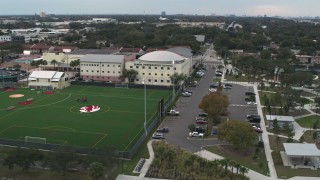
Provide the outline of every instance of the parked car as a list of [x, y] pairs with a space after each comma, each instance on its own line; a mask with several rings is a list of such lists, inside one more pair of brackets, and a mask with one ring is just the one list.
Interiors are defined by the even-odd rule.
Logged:
[[197, 126], [196, 125], [195, 130], [196, 132], [201, 133], [205, 133], [205, 127]]
[[211, 83], [209, 86], [209, 88], [217, 88], [218, 86], [219, 85], [215, 83]]
[[218, 77], [221, 77], [222, 75], [222, 73], [217, 73], [217, 71], [215, 75]]
[[195, 122], [197, 124], [208, 124], [208, 120], [207, 122], [204, 118], [198, 118], [198, 116]]
[[232, 89], [232, 85], [230, 84], [224, 84], [224, 89]]
[[260, 123], [261, 119], [262, 118], [258, 115], [247, 115], [247, 120], [251, 123]]
[[257, 103], [253, 101], [249, 101], [248, 100], [247, 105], [257, 105]]
[[200, 77], [200, 78], [204, 76], [206, 74], [203, 72], [200, 71], [196, 72], [196, 77]]
[[162, 133], [155, 133], [152, 135], [152, 139], [164, 139], [164, 134]]
[[189, 83], [188, 86], [192, 87], [196, 87], [198, 83], [197, 81], [193, 81]]
[[188, 92], [183, 92], [181, 95], [184, 97], [190, 97], [192, 94]]
[[255, 96], [255, 93], [253, 92], [245, 92], [245, 95], [250, 96]]
[[193, 92], [193, 91], [189, 89], [185, 89], [182, 91], [187, 92], [192, 94]]
[[263, 130], [261, 128], [254, 126], [253, 125], [254, 130], [258, 133], [263, 133]]
[[167, 115], [175, 116], [179, 116], [180, 115], [179, 111], [172, 109], [166, 112]]
[[214, 135], [218, 134], [218, 129], [216, 128], [212, 128], [212, 130], [211, 134]]
[[201, 112], [202, 113], [198, 113], [198, 117], [207, 117], [209, 115], [207, 113]]
[[166, 133], [164, 132], [169, 132], [169, 128], [167, 127], [161, 127], [157, 129], [157, 132]]
[[203, 133], [195, 132], [190, 132], [189, 135], [191, 137], [202, 137], [205, 135]]
[[209, 92], [212, 93], [216, 92], [218, 90], [214, 88], [209, 88]]

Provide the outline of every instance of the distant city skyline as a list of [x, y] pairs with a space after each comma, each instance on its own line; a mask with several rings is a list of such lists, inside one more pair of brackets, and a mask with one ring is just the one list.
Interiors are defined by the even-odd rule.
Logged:
[[172, 14], [207, 15], [215, 14], [218, 15], [224, 15], [231, 14], [239, 16], [245, 15], [248, 16], [257, 16], [261, 15], [274, 16], [311, 16], [315, 17], [320, 15], [318, 8], [320, 4], [320, 0], [270, 0], [266, 1], [252, 0], [229, 0], [225, 1], [217, 0], [148, 0], [123, 0], [119, 1], [113, 0], [53, 0], [9, 0], [1, 2], [0, 11], [0, 15], [25, 15], [40, 14], [40, 12], [44, 12], [47, 14], [160, 14], [165, 11], [167, 16]]

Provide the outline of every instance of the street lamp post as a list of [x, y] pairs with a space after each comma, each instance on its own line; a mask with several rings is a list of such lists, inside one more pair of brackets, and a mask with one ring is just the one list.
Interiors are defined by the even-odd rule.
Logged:
[[144, 84], [144, 122], [145, 136], [147, 136], [147, 132], [146, 121], [146, 106], [147, 108], [146, 103], [146, 79], [143, 79], [142, 83]]
[[174, 78], [175, 74], [175, 68], [174, 64], [175, 64], [174, 60], [172, 61], [173, 69], [172, 81], [173, 91], [173, 99], [175, 96], [175, 84], [174, 80], [175, 76]]

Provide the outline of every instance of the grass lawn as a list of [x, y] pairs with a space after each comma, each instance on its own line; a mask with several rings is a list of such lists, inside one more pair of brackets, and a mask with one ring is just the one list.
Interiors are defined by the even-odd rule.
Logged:
[[[56, 144], [60, 144], [83, 147], [93, 147], [113, 146], [120, 150], [126, 150], [130, 149], [137, 139], [144, 131], [143, 127], [144, 121], [144, 89], [124, 89], [116, 88], [78, 85], [74, 85], [65, 89], [55, 91], [54, 94], [43, 94], [40, 90], [20, 89], [10, 92], [1, 92], [0, 95], [0, 125], [0, 138], [18, 140], [24, 141], [25, 136], [39, 137], [46, 138], [47, 143]], [[162, 90], [147, 90], [147, 124], [151, 123], [151, 121], [156, 114], [158, 109], [158, 102], [160, 98], [168, 99], [170, 91]], [[91, 113], [80, 113], [79, 108], [86, 106], [92, 106], [92, 105], [101, 107], [99, 111]], [[19, 102], [24, 102], [29, 98], [33, 98], [32, 103], [27, 105], [20, 105]], [[24, 96], [20, 98], [9, 98], [13, 94], [23, 94]], [[88, 102], [78, 102], [77, 99], [86, 97]], [[8, 106], [16, 106], [15, 110], [5, 111]]]
[[319, 170], [303, 169], [291, 169], [291, 168], [286, 166], [276, 165], [275, 167], [277, 172], [277, 176], [280, 178], [285, 179], [290, 178], [296, 176], [316, 177], [320, 177], [320, 172]]
[[[217, 145], [219, 146], [215, 146], [205, 147], [205, 149], [209, 151], [229, 159], [233, 160], [242, 165], [248, 168], [263, 174], [267, 176], [268, 168], [267, 161], [265, 155], [264, 149], [260, 149], [260, 151], [256, 159], [253, 159], [255, 152], [255, 148], [252, 148], [246, 151], [242, 151], [234, 149], [234, 147], [230, 145]], [[262, 164], [262, 169], [260, 163], [260, 161]]]
[[301, 126], [305, 128], [313, 128], [313, 124], [317, 121], [315, 120], [319, 120], [320, 122], [320, 116], [316, 115], [313, 115], [299, 119], [296, 120], [297, 123]]
[[256, 82], [260, 81], [254, 78], [249, 78], [249, 80], [247, 76], [238, 76], [238, 77], [231, 75], [232, 76], [228, 75], [225, 75], [225, 79], [227, 79], [227, 81], [231, 81], [246, 82]]
[[310, 143], [317, 144], [315, 145], [319, 148], [317, 149], [320, 149], [320, 143], [316, 143], [319, 141], [320, 141], [320, 139], [316, 140], [313, 139], [313, 134], [314, 132], [318, 132], [320, 131], [312, 130], [307, 130], [306, 132], [305, 130], [304, 136], [303, 134], [304, 140], [305, 142]]
[[[284, 151], [283, 143], [287, 143], [288, 138], [279, 137], [279, 141], [277, 145], [276, 138], [276, 136], [274, 135], [269, 135], [269, 142], [271, 150], [276, 151]], [[294, 140], [293, 141], [294, 143], [298, 143], [298, 141]]]

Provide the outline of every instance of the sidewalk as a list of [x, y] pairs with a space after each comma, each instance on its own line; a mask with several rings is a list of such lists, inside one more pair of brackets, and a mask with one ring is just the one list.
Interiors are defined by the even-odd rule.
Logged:
[[[224, 157], [218, 155], [206, 150], [202, 150], [195, 153], [195, 154], [206, 159], [211, 160], [220, 159], [224, 159]], [[249, 168], [248, 174], [247, 172], [246, 176], [253, 180], [271, 180], [271, 178], [269, 177], [254, 171], [250, 169]], [[234, 172], [236, 172], [236, 169], [234, 169]]]

